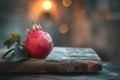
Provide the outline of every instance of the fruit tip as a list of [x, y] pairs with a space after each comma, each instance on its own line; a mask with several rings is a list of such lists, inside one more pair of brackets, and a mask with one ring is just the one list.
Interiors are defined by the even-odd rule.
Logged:
[[26, 32], [30, 32], [31, 31], [27, 28], [26, 27]]
[[26, 27], [25, 36], [27, 33], [30, 34], [30, 30], [27, 28]]
[[32, 30], [33, 30], [37, 29], [35, 28], [35, 24], [32, 24]]
[[42, 29], [40, 25], [41, 24], [34, 24], [37, 29]]
[[39, 24], [38, 25], [41, 29], [41, 25]]
[[37, 26], [40, 28], [38, 29], [42, 29], [40, 24], [37, 24]]

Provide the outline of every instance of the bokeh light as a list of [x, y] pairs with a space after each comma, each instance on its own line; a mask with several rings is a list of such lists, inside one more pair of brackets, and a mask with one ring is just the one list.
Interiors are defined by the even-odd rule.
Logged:
[[35, 21], [38, 21], [41, 17], [43, 13], [47, 12], [51, 14], [54, 18], [54, 19], [58, 20], [60, 16], [59, 17], [60, 13], [60, 12], [58, 8], [56, 0], [33, 0], [33, 2], [30, 2], [28, 6], [28, 14], [29, 20], [33, 21], [31, 22]]
[[63, 5], [63, 6], [67, 7], [71, 6], [72, 2], [71, 0], [64, 0], [62, 1]]
[[46, 10], [50, 9], [52, 7], [52, 3], [48, 0], [45, 0], [43, 3], [42, 7]]
[[64, 24], [63, 24], [59, 26], [59, 32], [63, 34], [67, 33], [68, 31], [68, 26]]

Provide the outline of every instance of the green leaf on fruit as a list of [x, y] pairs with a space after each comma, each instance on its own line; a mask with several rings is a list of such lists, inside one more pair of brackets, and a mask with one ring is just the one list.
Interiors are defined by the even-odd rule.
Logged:
[[9, 39], [5, 41], [3, 45], [7, 46], [8, 50], [16, 41], [18, 44], [21, 42], [21, 36], [17, 33], [11, 33]]

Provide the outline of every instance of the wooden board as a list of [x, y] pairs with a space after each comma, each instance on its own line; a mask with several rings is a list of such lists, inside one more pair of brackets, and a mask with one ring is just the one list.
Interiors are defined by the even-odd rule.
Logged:
[[47, 58], [40, 60], [41, 59], [36, 59], [32, 58], [28, 60], [24, 61], [16, 62], [9, 62], [1, 59], [0, 62], [0, 73], [67, 73], [78, 72], [76, 73], [85, 72], [97, 72], [102, 70], [101, 60], [94, 50], [90, 48], [76, 48], [60, 47], [54, 47], [54, 48], [50, 54], [49, 54]]

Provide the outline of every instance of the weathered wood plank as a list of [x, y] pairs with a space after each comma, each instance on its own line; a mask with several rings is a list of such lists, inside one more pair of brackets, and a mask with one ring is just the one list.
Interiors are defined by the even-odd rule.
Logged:
[[95, 51], [90, 48], [72, 48], [58, 47], [54, 47], [54, 48], [48, 57], [44, 59], [40, 60], [41, 59], [36, 59], [32, 58], [28, 60], [24, 61], [16, 62], [12, 62], [6, 61], [1, 59], [0, 64], [0, 73], [62, 73], [79, 72], [96, 72], [101, 71], [102, 67], [101, 63], [101, 59], [99, 57], [95, 52]]

